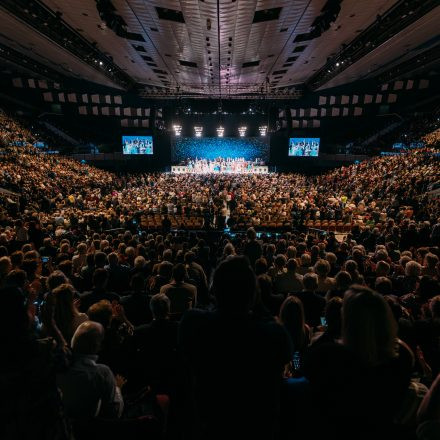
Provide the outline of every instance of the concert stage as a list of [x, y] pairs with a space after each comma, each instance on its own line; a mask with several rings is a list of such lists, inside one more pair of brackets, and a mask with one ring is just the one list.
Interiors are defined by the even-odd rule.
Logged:
[[221, 174], [219, 173], [226, 174], [265, 174], [269, 173], [269, 166], [263, 165], [254, 165], [248, 169], [242, 169], [239, 171], [227, 170], [229, 169], [223, 170], [209, 170], [211, 169], [203, 170], [197, 170], [190, 166], [186, 165], [172, 165], [171, 168], [171, 173], [178, 174], [184, 174], [188, 173], [195, 174], [206, 174], [210, 173]]

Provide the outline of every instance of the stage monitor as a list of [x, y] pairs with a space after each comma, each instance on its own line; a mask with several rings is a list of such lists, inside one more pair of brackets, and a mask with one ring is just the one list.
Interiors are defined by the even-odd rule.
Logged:
[[122, 141], [123, 151], [122, 149], [124, 155], [153, 155], [153, 140], [152, 136], [143, 136], [137, 135], [135, 136], [122, 136]]
[[289, 143], [288, 156], [304, 157], [317, 157], [319, 154], [320, 138], [289, 138]]

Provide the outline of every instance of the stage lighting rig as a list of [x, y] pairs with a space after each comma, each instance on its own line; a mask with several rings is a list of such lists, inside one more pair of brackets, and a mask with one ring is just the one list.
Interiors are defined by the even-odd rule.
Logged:
[[195, 137], [202, 137], [203, 127], [201, 126], [195, 126], [194, 129], [195, 133]]
[[238, 128], [239, 134], [240, 137], [245, 137], [247, 129], [247, 127], [245, 126], [241, 126]]
[[219, 128], [218, 126], [216, 130], [217, 132], [217, 136], [219, 137], [223, 137], [224, 135], [224, 128], [223, 126], [219, 126]]
[[174, 124], [173, 127], [173, 131], [174, 129], [175, 136], [179, 136], [181, 135], [182, 127], [182, 126], [178, 124]]
[[267, 126], [265, 125], [259, 127], [260, 136], [266, 136], [267, 132]]

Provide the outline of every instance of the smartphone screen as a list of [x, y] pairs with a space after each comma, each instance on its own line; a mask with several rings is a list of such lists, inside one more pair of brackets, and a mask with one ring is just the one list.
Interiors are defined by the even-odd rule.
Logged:
[[327, 326], [326, 318], [325, 317], [321, 317], [320, 319], [321, 321], [321, 325], [323, 326]]

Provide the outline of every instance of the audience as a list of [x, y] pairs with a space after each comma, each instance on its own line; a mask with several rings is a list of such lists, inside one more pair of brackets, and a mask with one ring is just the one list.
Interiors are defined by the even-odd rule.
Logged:
[[[434, 150], [426, 148], [399, 156], [375, 158], [314, 177], [297, 174], [229, 175], [115, 174], [59, 156], [37, 153], [28, 130], [3, 116], [0, 120], [0, 134], [4, 144], [0, 158], [0, 187], [17, 192], [20, 202], [6, 201], [0, 208], [0, 283], [4, 309], [5, 359], [2, 370], [6, 438], [70, 438], [70, 423], [86, 423], [86, 431], [104, 419], [122, 422], [133, 413], [131, 402], [141, 396], [166, 394], [171, 402], [160, 422], [169, 429], [169, 438], [278, 438], [289, 414], [303, 408], [296, 427], [310, 438], [398, 438], [403, 433], [429, 439], [436, 435], [438, 397], [440, 305], [439, 199], [426, 194], [438, 181], [439, 163]], [[410, 391], [433, 385], [420, 408], [418, 430], [415, 415], [421, 398]], [[154, 405], [141, 404], [134, 417], [155, 414]], [[216, 219], [225, 215], [232, 234], [217, 229]], [[327, 230], [326, 234], [312, 230], [317, 225]], [[22, 146], [10, 145], [19, 138], [26, 143]], [[343, 230], [328, 230], [337, 223]]]

